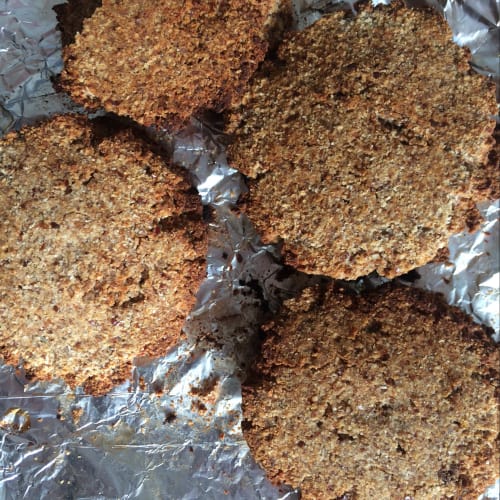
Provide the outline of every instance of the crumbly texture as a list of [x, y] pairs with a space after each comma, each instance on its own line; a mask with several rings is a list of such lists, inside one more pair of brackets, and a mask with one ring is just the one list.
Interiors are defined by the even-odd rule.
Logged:
[[491, 117], [496, 111], [494, 85], [469, 69], [467, 52], [452, 43], [452, 36], [444, 20], [430, 10], [404, 8], [399, 2], [393, 2], [392, 6], [363, 9], [354, 19], [343, 13], [326, 16], [305, 31], [289, 36], [278, 50], [277, 58], [263, 65], [254, 78], [241, 106], [229, 112], [227, 130], [235, 140], [228, 150], [229, 163], [250, 177], [250, 192], [244, 207], [267, 243], [283, 240], [286, 261], [302, 270], [343, 279], [354, 279], [374, 271], [386, 277], [400, 275], [431, 260], [440, 248], [446, 247], [449, 235], [464, 228], [476, 201], [498, 193], [498, 167], [487, 162], [488, 153], [494, 143], [492, 135], [495, 124]]
[[263, 346], [258, 378], [247, 384], [243, 391], [244, 435], [255, 458], [273, 482], [285, 482], [301, 488], [304, 499], [372, 499], [376, 498], [451, 499], [474, 499], [495, 481], [499, 468], [498, 402], [499, 394], [499, 351], [482, 327], [475, 324], [457, 309], [446, 305], [440, 296], [409, 288], [385, 287], [362, 296], [351, 296], [329, 288], [324, 295], [315, 290], [306, 292], [298, 299], [291, 300], [273, 325]]
[[207, 109], [219, 111], [236, 102], [246, 88], [247, 82], [265, 56], [269, 43], [276, 34], [282, 30], [291, 10], [288, 0], [159, 0], [147, 6], [144, 1], [103, 0], [102, 5], [84, 24], [84, 29], [64, 52], [65, 66], [61, 82], [76, 102], [91, 108], [101, 107], [121, 115], [127, 115], [143, 125], [155, 124], [177, 130], [193, 115]]
[[177, 341], [184, 321], [195, 301], [195, 294], [205, 274], [206, 236], [199, 198], [187, 181], [182, 170], [172, 169], [159, 153], [153, 153], [147, 142], [126, 129], [116, 132], [82, 118], [65, 116], [5, 137], [0, 144], [0, 355], [15, 365], [22, 359], [29, 374], [38, 379], [62, 377], [72, 386], [83, 385], [89, 393], [102, 393], [130, 376], [133, 357], [162, 355]]

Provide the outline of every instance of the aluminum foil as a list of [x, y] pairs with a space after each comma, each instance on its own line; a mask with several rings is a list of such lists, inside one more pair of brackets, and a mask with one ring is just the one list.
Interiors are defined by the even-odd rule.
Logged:
[[481, 1], [467, 0], [448, 0], [444, 8], [444, 14], [453, 32], [454, 40], [458, 45], [468, 47], [471, 52], [473, 64], [476, 70], [486, 75], [498, 78], [500, 77], [500, 64], [499, 60], [500, 42], [500, 2], [496, 0], [485, 0]]
[[447, 262], [429, 264], [417, 269], [418, 278], [413, 282], [414, 286], [442, 293], [450, 304], [456, 305], [469, 314], [479, 323], [485, 324], [495, 330], [494, 338], [496, 342], [500, 342], [500, 199], [492, 203], [482, 203], [477, 206], [485, 221], [478, 231], [471, 233], [465, 232], [452, 236], [449, 240], [449, 256]]
[[227, 369], [225, 358], [214, 351], [199, 351], [181, 346], [159, 361], [137, 366], [133, 382], [116, 388], [106, 397], [89, 397], [78, 391], [72, 392], [60, 382], [26, 385], [21, 373], [16, 373], [12, 367], [0, 366], [0, 499], [65, 499], [69, 498], [116, 499], [283, 498], [294, 498], [270, 486], [265, 479], [263, 472], [255, 466], [241, 435], [239, 420], [241, 395], [239, 382]]
[[66, 112], [76, 108], [65, 94], [56, 93], [50, 79], [62, 71], [62, 57], [60, 32], [56, 29], [57, 21], [53, 6], [64, 2], [64, 0], [0, 0], [0, 134], [54, 114]]
[[325, 14], [337, 10], [349, 10], [354, 14], [356, 13], [354, 6], [358, 0], [292, 0], [292, 4], [294, 9], [295, 14], [296, 28], [301, 30], [312, 24], [319, 19]]
[[[185, 325], [186, 340], [159, 359], [135, 359], [131, 380], [101, 398], [70, 390], [61, 380], [30, 384], [21, 368], [0, 364], [0, 500], [52, 498], [107, 499], [164, 498], [183, 499], [218, 498], [252, 499], [299, 498], [296, 490], [274, 488], [252, 459], [241, 432], [241, 387], [239, 377], [254, 357], [259, 325], [275, 313], [283, 299], [319, 280], [284, 267], [279, 262], [280, 248], [263, 245], [248, 219], [231, 209], [246, 188], [240, 175], [227, 164], [220, 134], [215, 127], [197, 121], [175, 138], [162, 137], [163, 144], [172, 151], [174, 161], [189, 169], [204, 203], [212, 213], [209, 240], [207, 278], [198, 292], [196, 305]], [[60, 41], [51, 7], [62, 0], [0, 0], [0, 132], [16, 128], [35, 119], [74, 108], [65, 96], [54, 93], [49, 79], [62, 68]], [[496, 261], [493, 249], [498, 237], [498, 203], [482, 208], [487, 221], [478, 233], [458, 235], [450, 239], [450, 263], [420, 268], [416, 285], [445, 292], [450, 302], [461, 305], [479, 321], [498, 326], [498, 249]], [[486, 13], [470, 15], [478, 1], [428, 1], [442, 8], [453, 27], [457, 42], [474, 43], [475, 66], [491, 73], [491, 57], [483, 57], [494, 38], [485, 35], [495, 4], [490, 2]], [[338, 6], [355, 10], [355, 1], [295, 0], [297, 26], [302, 28]], [[493, 489], [487, 498], [500, 498]], [[388, 0], [376, 0], [372, 3], [388, 3]], [[371, 283], [383, 281], [371, 276]]]

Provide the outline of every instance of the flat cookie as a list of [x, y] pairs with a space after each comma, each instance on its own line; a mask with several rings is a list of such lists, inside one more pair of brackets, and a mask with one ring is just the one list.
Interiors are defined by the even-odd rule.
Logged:
[[420, 499], [449, 498], [476, 499], [496, 478], [499, 468], [498, 438], [499, 350], [488, 337], [487, 332], [456, 308], [447, 305], [440, 296], [415, 289], [386, 286], [361, 296], [352, 296], [330, 287], [324, 295], [315, 290], [306, 290], [300, 298], [289, 301], [274, 324], [270, 325], [256, 379], [243, 388], [244, 435], [255, 458], [273, 482], [285, 482], [301, 488], [304, 499]]
[[201, 216], [201, 204], [181, 169], [172, 169], [160, 155], [153, 152], [148, 143], [128, 130], [112, 132], [101, 124], [67, 115], [5, 137], [0, 144], [0, 355], [15, 365], [22, 359], [29, 374], [38, 379], [61, 377], [72, 386], [83, 385], [88, 392], [102, 393], [130, 376], [131, 364], [135, 356], [160, 356], [176, 343], [185, 319], [195, 302], [195, 294], [205, 274], [206, 229]]
[[444, 20], [430, 10], [411, 10], [394, 1], [392, 6], [364, 9], [354, 18], [340, 12], [327, 16], [302, 32], [291, 34], [280, 47], [275, 60], [267, 62], [255, 76], [241, 106], [229, 112], [227, 131], [235, 137], [227, 152], [230, 164], [250, 177], [250, 192], [244, 207], [267, 243], [283, 240], [286, 262], [304, 271], [344, 279], [356, 279], [373, 271], [390, 278], [407, 272], [432, 260], [440, 248], [445, 248], [450, 235], [463, 229], [468, 221], [477, 220], [476, 201], [498, 195], [498, 163], [494, 166], [486, 160], [494, 142], [492, 135], [495, 125], [490, 116], [496, 113], [495, 91], [492, 83], [469, 68], [467, 52], [452, 42], [452, 35]]
[[144, 125], [157, 125], [177, 130], [185, 124], [193, 114], [206, 110], [222, 111], [231, 103], [235, 104], [246, 88], [247, 82], [265, 56], [272, 37], [281, 30], [289, 15], [290, 7], [287, 0], [250, 1], [246, 0], [211, 1], [191, 0], [160, 0], [148, 5], [141, 1], [103, 0], [102, 4], [85, 23], [82, 31], [64, 52], [65, 66], [60, 82], [76, 102], [92, 109], [102, 107], [109, 111], [130, 117]]

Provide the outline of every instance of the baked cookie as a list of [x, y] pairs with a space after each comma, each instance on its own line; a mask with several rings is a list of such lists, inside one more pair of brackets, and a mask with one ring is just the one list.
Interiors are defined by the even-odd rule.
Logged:
[[61, 76], [61, 83], [76, 102], [91, 109], [101, 107], [112, 112], [130, 117], [144, 125], [157, 125], [175, 130], [185, 125], [192, 115], [208, 109], [218, 111], [237, 101], [246, 88], [247, 82], [265, 55], [272, 39], [283, 27], [290, 15], [291, 9], [288, 0], [225, 0], [221, 1], [191, 0], [160, 0], [150, 4], [137, 0], [103, 0], [102, 5], [85, 21], [83, 30], [76, 38], [75, 42], [64, 50], [65, 68]]
[[243, 391], [244, 435], [255, 458], [273, 482], [285, 482], [301, 488], [304, 499], [435, 499], [476, 499], [496, 478], [499, 468], [498, 402], [499, 392], [499, 348], [493, 344], [486, 331], [457, 309], [447, 305], [440, 296], [415, 289], [386, 286], [360, 296], [353, 296], [332, 287], [322, 294], [317, 290], [306, 290], [300, 298], [289, 301], [274, 324], [269, 326], [256, 379], [247, 383]]
[[451, 33], [444, 20], [431, 10], [405, 8], [397, 1], [390, 6], [366, 7], [355, 17], [340, 12], [327, 16], [302, 32], [290, 34], [280, 47], [275, 60], [266, 62], [254, 78], [241, 106], [229, 112], [227, 131], [234, 136], [228, 151], [230, 164], [248, 176], [250, 192], [244, 207], [267, 243], [283, 240], [286, 262], [304, 271], [344, 279], [356, 279], [373, 271], [390, 278], [407, 272], [432, 260], [440, 248], [445, 248], [450, 235], [463, 229], [468, 221], [477, 221], [476, 201], [498, 194], [498, 164], [492, 165], [486, 160], [494, 142], [492, 135], [496, 123], [490, 117], [497, 112], [493, 83], [469, 69], [467, 52], [453, 43]]
[[148, 142], [127, 129], [115, 131], [98, 121], [92, 122], [80, 117], [64, 116], [5, 137], [0, 143], [0, 355], [15, 365], [22, 359], [29, 374], [38, 379], [61, 377], [72, 386], [81, 385], [89, 392], [102, 393], [130, 376], [131, 364], [135, 356], [156, 356], [164, 354], [178, 339], [184, 321], [195, 302], [195, 294], [204, 276], [207, 239], [198, 196], [188, 183], [183, 170], [171, 168], [161, 155], [153, 152]]

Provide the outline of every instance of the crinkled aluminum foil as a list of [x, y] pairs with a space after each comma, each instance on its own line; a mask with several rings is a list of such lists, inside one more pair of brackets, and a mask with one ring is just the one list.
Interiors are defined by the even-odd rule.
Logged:
[[64, 2], [64, 0], [0, 0], [0, 134], [56, 113], [63, 113], [76, 108], [67, 96], [55, 93], [50, 79], [62, 71], [61, 37], [56, 27], [57, 21], [53, 6]]
[[444, 8], [444, 14], [454, 34], [454, 40], [458, 45], [467, 47], [471, 50], [472, 59], [475, 69], [484, 74], [498, 78], [500, 77], [499, 51], [500, 47], [500, 2], [496, 0], [484, 0], [480, 1], [474, 0], [448, 0]]
[[294, 9], [296, 25], [297, 29], [301, 30], [312, 24], [319, 19], [325, 14], [337, 10], [349, 10], [354, 13], [356, 12], [354, 6], [358, 0], [292, 0], [292, 4]]
[[117, 387], [106, 397], [89, 397], [79, 392], [72, 392], [61, 383], [55, 382], [25, 386], [21, 375], [11, 367], [0, 366], [0, 499], [76, 498], [109, 499], [147, 499], [294, 498], [271, 487], [265, 479], [263, 472], [254, 465], [241, 435], [239, 420], [241, 398], [239, 381], [227, 369], [225, 358], [215, 351], [201, 352], [181, 346], [154, 364], [136, 367], [134, 383]]
[[[90, 397], [80, 390], [72, 391], [62, 381], [29, 384], [21, 368], [0, 364], [0, 500], [54, 498], [106, 499], [159, 498], [191, 499], [206, 498], [298, 498], [298, 493], [273, 487], [251, 457], [241, 432], [241, 386], [238, 378], [254, 355], [255, 337], [259, 324], [276, 310], [283, 299], [318, 279], [283, 268], [279, 263], [279, 249], [263, 245], [246, 216], [233, 213], [231, 207], [246, 188], [240, 175], [228, 166], [218, 133], [203, 123], [193, 122], [192, 126], [169, 142], [175, 162], [189, 168], [203, 201], [213, 212], [208, 257], [208, 277], [197, 294], [197, 305], [184, 326], [188, 340], [159, 359], [136, 359], [132, 380], [103, 397]], [[51, 8], [61, 0], [0, 0], [0, 131], [6, 131], [72, 107], [65, 97], [54, 93], [49, 78], [62, 68], [59, 36]], [[422, 278], [415, 284], [444, 292], [450, 301], [463, 306], [479, 321], [498, 326], [498, 261], [491, 250], [498, 235], [498, 204], [483, 208], [487, 222], [475, 235], [463, 234], [450, 238], [450, 264], [432, 265], [417, 270]], [[494, 18], [494, 1], [480, 17], [470, 11], [478, 2], [448, 0], [444, 9], [458, 42], [472, 43], [477, 67], [491, 73], [491, 57], [483, 57], [498, 31], [498, 4]], [[294, 0], [299, 28], [307, 25], [343, 2], [323, 0]], [[352, 9], [356, 1], [347, 0], [343, 6]], [[487, 498], [500, 498], [492, 489]], [[436, 7], [445, 2], [427, 0]], [[496, 28], [492, 29], [490, 19], [496, 20]]]
[[485, 220], [480, 229], [473, 233], [464, 232], [453, 236], [449, 239], [449, 256], [446, 263], [431, 263], [416, 270], [420, 277], [413, 284], [418, 287], [442, 293], [450, 304], [456, 305], [472, 316], [478, 323], [482, 323], [494, 329], [495, 333], [494, 340], [500, 342], [500, 218], [500, 199], [492, 203], [481, 203], [478, 207]]

